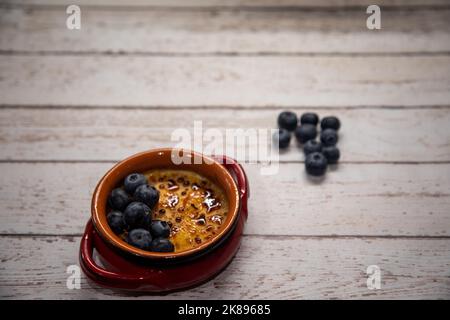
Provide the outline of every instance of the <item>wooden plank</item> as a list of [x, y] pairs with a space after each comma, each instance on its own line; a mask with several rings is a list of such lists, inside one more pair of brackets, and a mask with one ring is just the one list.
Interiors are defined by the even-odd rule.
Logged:
[[[261, 110], [257, 112], [250, 110], [220, 109], [220, 116], [212, 109], [140, 109], [136, 110], [120, 109], [27, 109], [5, 108], [0, 110], [0, 160], [37, 160], [88, 161], [92, 160], [117, 161], [135, 153], [152, 148], [174, 146], [180, 141], [172, 133], [177, 129], [184, 128], [192, 134], [191, 145], [185, 144], [186, 148], [194, 148], [193, 122], [201, 120], [205, 140], [208, 129], [218, 129], [225, 137], [227, 128], [266, 129], [275, 128], [277, 115], [282, 109]], [[336, 110], [316, 109], [321, 117], [332, 114], [337, 115], [342, 121], [339, 146], [342, 152], [341, 162], [441, 162], [450, 161], [450, 133], [448, 129], [450, 121], [450, 108], [420, 108], [407, 110], [401, 109], [340, 109]], [[293, 138], [290, 149], [280, 154], [280, 161], [303, 161], [303, 154]], [[257, 154], [258, 146], [251, 140], [236, 142], [236, 150], [244, 151], [246, 155]], [[293, 109], [299, 114], [309, 109]], [[210, 141], [204, 140], [203, 147], [208, 145]], [[228, 153], [236, 158], [236, 153]], [[227, 145], [231, 146], [230, 138]]]
[[172, 54], [192, 54], [281, 53], [285, 54], [306, 53], [332, 53], [429, 52], [450, 51], [450, 9], [414, 11], [391, 11], [383, 12], [381, 32], [368, 30], [365, 26], [366, 17], [363, 12], [355, 11], [280, 11], [240, 11], [236, 12], [222, 11], [153, 11], [143, 10], [135, 12], [112, 10], [83, 10], [82, 30], [71, 32], [66, 29], [64, 23], [64, 13], [55, 9], [33, 10], [22, 8], [11, 9], [3, 8], [0, 12], [0, 26], [2, 30], [0, 41], [0, 50], [26, 52], [80, 52]]
[[[250, 215], [245, 234], [270, 235], [303, 235], [406, 236], [450, 236], [450, 165], [393, 165], [387, 164], [365, 165], [341, 165], [327, 173], [325, 180], [321, 183], [309, 180], [305, 174], [303, 164], [282, 164], [277, 175], [262, 176], [259, 165], [245, 165], [250, 181], [251, 197], [249, 205]], [[1, 163], [0, 200], [3, 208], [0, 213], [0, 233], [15, 234], [80, 234], [90, 216], [90, 201], [92, 192], [98, 180], [113, 165], [109, 163]]]
[[[83, 274], [81, 284], [81, 290], [69, 290], [66, 286], [66, 269], [69, 265], [78, 264], [78, 248], [79, 238], [38, 237], [40, 238], [1, 237], [0, 294], [1, 299], [77, 299], [106, 298], [116, 299], [133, 297], [139, 299], [308, 299], [329, 299], [333, 298], [348, 299], [394, 298], [399, 299], [448, 299], [450, 295], [450, 240], [348, 239], [280, 238], [275, 239], [260, 237], [245, 237], [237, 256], [224, 272], [212, 280], [197, 288], [164, 296], [137, 295], [101, 288], [87, 281]], [[369, 265], [378, 265], [381, 270], [381, 290], [368, 290], [366, 284], [367, 279], [366, 270]]]
[[450, 101], [450, 56], [386, 57], [183, 57], [134, 57], [118, 56], [108, 57], [100, 56], [0, 56], [0, 87], [1, 103], [11, 105], [162, 106], [242, 106], [251, 107], [284, 106], [370, 106], [391, 105], [410, 106], [445, 105]]
[[[135, 6], [144, 7], [170, 7], [181, 8], [186, 7], [190, 8], [203, 7], [247, 7], [251, 8], [266, 7], [295, 7], [301, 8], [316, 7], [356, 7], [372, 5], [374, 1], [366, 0], [279, 0], [275, 1], [271, 0], [175, 0], [130, 0], [125, 3], [119, 0], [78, 0], [77, 5], [85, 5], [131, 7]], [[448, 0], [378, 0], [377, 5], [384, 7], [402, 7], [406, 6], [410, 7], [445, 6], [449, 4]], [[3, 0], [3, 4], [18, 5], [53, 5], [57, 6], [74, 4], [69, 0]]]

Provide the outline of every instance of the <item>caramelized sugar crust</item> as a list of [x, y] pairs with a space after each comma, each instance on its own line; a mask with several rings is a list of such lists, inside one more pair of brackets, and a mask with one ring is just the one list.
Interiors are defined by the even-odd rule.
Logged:
[[160, 193], [160, 197], [158, 205], [153, 209], [153, 219], [163, 220], [168, 222], [171, 227], [170, 239], [175, 247], [175, 251], [182, 251], [197, 247], [204, 242], [214, 237], [220, 230], [229, 210], [229, 205], [224, 190], [219, 186], [210, 180], [194, 172], [185, 170], [159, 169], [154, 169], [143, 173], [148, 179], [149, 184], [153, 185]]

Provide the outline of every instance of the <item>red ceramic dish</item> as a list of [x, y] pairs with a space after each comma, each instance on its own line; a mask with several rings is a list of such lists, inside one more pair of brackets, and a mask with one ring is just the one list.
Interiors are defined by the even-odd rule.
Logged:
[[[143, 291], [153, 293], [164, 293], [188, 288], [203, 283], [216, 275], [227, 266], [238, 251], [244, 227], [248, 214], [247, 210], [248, 186], [246, 175], [241, 166], [227, 157], [227, 163], [223, 165], [235, 176], [238, 187], [241, 206], [237, 218], [235, 226], [231, 233], [219, 246], [194, 260], [176, 264], [156, 265], [150, 260], [133, 260], [103, 240], [93, 226], [93, 222], [89, 221], [80, 245], [80, 264], [86, 275], [93, 281], [103, 286], [138, 291]], [[95, 249], [104, 267], [98, 265], [94, 258], [94, 249]]]
[[[246, 197], [238, 188], [230, 172], [216, 159], [211, 158], [192, 151], [184, 150], [184, 157], [192, 159], [191, 163], [176, 164], [172, 157], [174, 149], [166, 148], [168, 149], [157, 149], [144, 152], [134, 155], [120, 162], [107, 172], [98, 184], [93, 194], [91, 211], [93, 224], [97, 232], [106, 242], [119, 249], [129, 254], [146, 259], [159, 260], [176, 260], [188, 258], [201, 254], [217, 245], [224, 240], [236, 225], [237, 217], [241, 206], [246, 205], [242, 199]], [[226, 195], [229, 205], [229, 209], [225, 219], [219, 232], [209, 240], [196, 247], [177, 252], [164, 253], [147, 251], [140, 249], [129, 244], [124, 241], [110, 229], [106, 218], [107, 214], [107, 199], [112, 189], [120, 185], [125, 177], [129, 174], [135, 172], [144, 172], [151, 169], [159, 169], [157, 168], [166, 169], [187, 170], [195, 172], [208, 178], [222, 187]], [[237, 164], [233, 171], [238, 171], [243, 169]], [[192, 161], [195, 157], [202, 161], [196, 162]], [[179, 153], [182, 150], [174, 150]]]

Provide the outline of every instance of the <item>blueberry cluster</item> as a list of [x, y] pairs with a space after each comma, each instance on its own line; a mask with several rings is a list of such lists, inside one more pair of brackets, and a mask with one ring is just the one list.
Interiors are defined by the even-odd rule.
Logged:
[[125, 178], [123, 188], [117, 188], [112, 190], [108, 199], [108, 205], [111, 209], [107, 216], [107, 220], [110, 227], [116, 234], [121, 235], [126, 234], [126, 241], [130, 244], [138, 248], [145, 250], [159, 252], [174, 252], [174, 246], [168, 238], [170, 234], [170, 227], [167, 222], [159, 220], [152, 220], [152, 211], [158, 203], [159, 199], [159, 191], [155, 188], [147, 183], [146, 177], [142, 174], [136, 173], [132, 173]]
[[317, 127], [319, 123], [319, 118], [317, 114], [313, 113], [304, 113], [299, 119], [295, 113], [288, 111], [284, 111], [278, 115], [278, 130], [274, 135], [274, 139], [280, 149], [288, 148], [291, 138], [291, 133], [293, 132], [298, 142], [302, 145], [305, 156], [305, 167], [308, 174], [315, 176], [322, 176], [326, 171], [328, 164], [334, 164], [338, 162], [340, 156], [340, 152], [336, 145], [338, 141], [338, 131], [340, 127], [340, 123], [339, 119], [333, 116], [324, 117], [320, 122], [321, 131], [320, 132], [320, 141], [315, 140], [318, 134]]

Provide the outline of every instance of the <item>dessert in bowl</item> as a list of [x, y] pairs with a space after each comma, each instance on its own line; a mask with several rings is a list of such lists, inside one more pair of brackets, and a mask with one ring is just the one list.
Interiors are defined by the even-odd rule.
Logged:
[[[168, 149], [156, 149], [134, 155], [120, 162], [107, 172], [95, 189], [92, 201], [92, 218], [95, 228], [101, 237], [112, 246], [132, 255], [148, 259], [161, 260], [184, 258], [199, 255], [215, 247], [232, 231], [240, 211], [240, 194], [235, 182], [228, 170], [217, 160], [192, 151]], [[174, 161], [173, 157], [183, 151], [184, 162]]]

